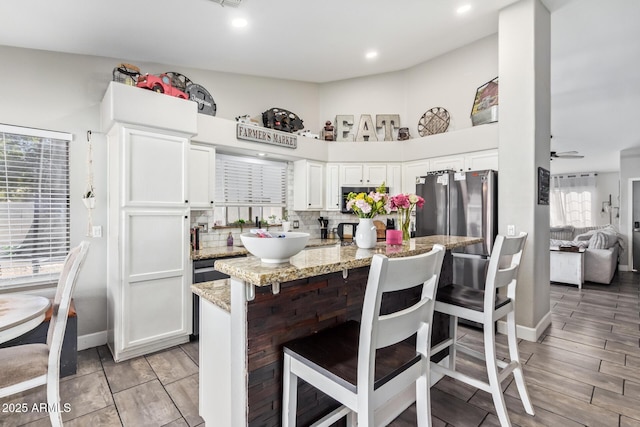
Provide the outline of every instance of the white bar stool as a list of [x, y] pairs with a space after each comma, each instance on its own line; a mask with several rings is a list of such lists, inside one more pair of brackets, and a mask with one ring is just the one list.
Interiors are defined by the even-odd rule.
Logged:
[[[450, 338], [431, 349], [434, 354], [449, 347], [449, 366], [443, 366], [432, 363], [433, 371], [446, 375], [485, 391], [491, 393], [501, 426], [511, 426], [501, 387], [502, 381], [513, 373], [521, 400], [527, 413], [534, 416], [534, 410], [528, 395], [518, 352], [516, 333], [515, 306], [517, 275], [527, 235], [525, 232], [516, 237], [497, 236], [489, 263], [486, 282], [484, 291], [454, 284], [438, 288], [435, 311], [450, 315]], [[457, 329], [458, 317], [482, 324], [484, 335], [484, 355], [457, 342]], [[456, 371], [455, 366], [457, 350], [474, 357], [486, 361], [488, 383]], [[507, 334], [510, 359], [509, 363], [497, 359], [495, 347], [495, 325], [497, 321], [507, 316]], [[497, 295], [497, 289], [507, 286], [506, 296]]]
[[[374, 415], [376, 410], [396, 396], [411, 389], [415, 382], [418, 427], [431, 426], [429, 382], [431, 327], [435, 294], [446, 248], [437, 244], [430, 252], [415, 256], [391, 259], [379, 254], [373, 256], [366, 288], [361, 323], [352, 321], [285, 344], [284, 350], [282, 426], [287, 427], [296, 426], [297, 383], [298, 377], [336, 400], [342, 405], [312, 425], [317, 426], [328, 426], [347, 415], [347, 425], [365, 427], [374, 425]], [[383, 293], [423, 286], [420, 301], [402, 310], [382, 315], [380, 309]], [[417, 333], [416, 345], [410, 344], [403, 340]], [[401, 402], [407, 408], [412, 402]]]

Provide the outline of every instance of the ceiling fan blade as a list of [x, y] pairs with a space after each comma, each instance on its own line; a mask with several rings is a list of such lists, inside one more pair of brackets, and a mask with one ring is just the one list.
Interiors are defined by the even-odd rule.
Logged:
[[577, 151], [573, 151], [559, 152], [551, 151], [550, 154], [551, 158], [560, 158], [575, 159], [584, 158], [584, 155], [579, 155]]

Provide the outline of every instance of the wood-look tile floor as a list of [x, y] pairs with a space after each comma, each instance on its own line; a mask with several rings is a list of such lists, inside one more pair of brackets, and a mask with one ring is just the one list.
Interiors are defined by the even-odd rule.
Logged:
[[[535, 343], [520, 340], [519, 347], [529, 392], [537, 415], [531, 416], [524, 411], [512, 380], [505, 381], [503, 387], [511, 421], [514, 426], [596, 426], [617, 427], [640, 426], [640, 274], [619, 271], [611, 285], [585, 284], [581, 291], [571, 285], [551, 284], [552, 324]], [[61, 380], [61, 401], [70, 403], [71, 411], [63, 416], [66, 427], [103, 426], [204, 426], [198, 414], [198, 343], [194, 342], [126, 362], [114, 363], [106, 346], [79, 352], [78, 374]], [[457, 427], [500, 426], [489, 394], [445, 377], [432, 388], [433, 427]], [[49, 426], [47, 414], [39, 412], [16, 413], [2, 410], [0, 414], [0, 426]], [[44, 389], [40, 389], [0, 400], [0, 411], [10, 402], [31, 405], [46, 401]], [[482, 337], [480, 330], [461, 327], [461, 341], [481, 349]], [[415, 404], [391, 424], [395, 427], [416, 426]], [[458, 365], [468, 373], [483, 374], [484, 368], [478, 361], [462, 358]], [[504, 358], [507, 354], [505, 336], [498, 335], [497, 353]]]

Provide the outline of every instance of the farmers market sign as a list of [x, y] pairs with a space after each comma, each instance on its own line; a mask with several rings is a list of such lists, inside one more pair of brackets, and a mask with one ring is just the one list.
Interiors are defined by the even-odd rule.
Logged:
[[297, 149], [297, 135], [267, 128], [243, 123], [237, 123], [237, 130], [236, 135], [237, 139], [249, 140], [249, 141], [265, 143], [293, 149]]

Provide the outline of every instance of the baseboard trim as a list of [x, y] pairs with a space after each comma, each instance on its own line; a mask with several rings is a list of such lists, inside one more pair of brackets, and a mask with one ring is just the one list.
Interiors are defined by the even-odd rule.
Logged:
[[107, 344], [107, 330], [94, 333], [78, 336], [77, 343], [77, 347], [78, 351], [101, 346]]
[[[523, 339], [527, 341], [536, 342], [538, 339], [551, 323], [551, 312], [548, 312], [538, 323], [535, 328], [526, 327], [521, 325], [516, 325], [516, 333], [517, 337]], [[506, 334], [506, 321], [500, 320], [497, 327], [498, 331], [503, 334]]]

